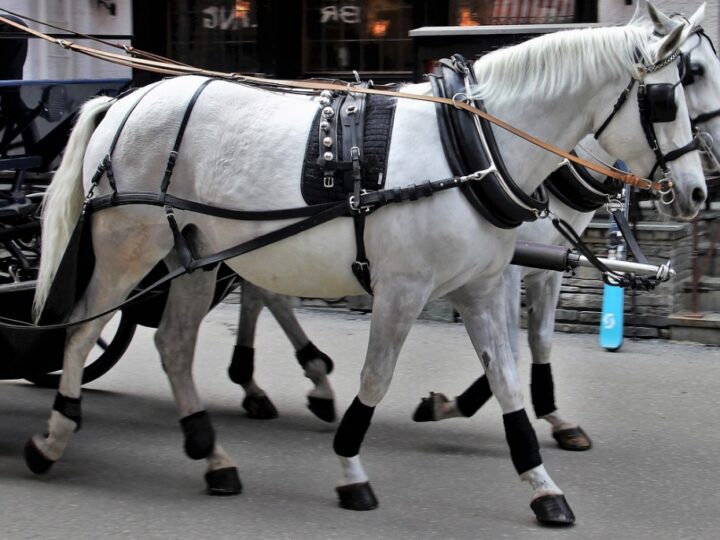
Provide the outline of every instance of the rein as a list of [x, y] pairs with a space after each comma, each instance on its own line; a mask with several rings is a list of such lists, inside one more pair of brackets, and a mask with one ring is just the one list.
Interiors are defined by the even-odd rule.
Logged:
[[0, 21], [49, 42], [92, 57], [132, 68], [168, 75], [200, 75], [253, 84], [278, 90], [289, 89], [301, 89], [315, 91], [329, 90], [339, 92], [373, 94], [449, 105], [466, 111], [482, 118], [511, 133], [543, 149], [571, 162], [640, 189], [667, 192], [672, 186], [672, 180], [655, 181], [625, 172], [614, 170], [578, 157], [545, 142], [532, 135], [509, 124], [466, 102], [451, 98], [412, 94], [376, 88], [363, 88], [350, 83], [307, 81], [276, 80], [202, 69], [170, 62], [139, 58], [133, 58], [76, 44], [71, 41], [58, 39], [0, 16]]

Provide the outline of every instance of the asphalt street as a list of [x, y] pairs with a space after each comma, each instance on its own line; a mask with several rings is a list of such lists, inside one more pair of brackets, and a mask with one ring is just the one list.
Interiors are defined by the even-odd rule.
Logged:
[[[546, 424], [534, 421], [547, 469], [565, 493], [579, 521], [570, 529], [551, 529], [538, 526], [529, 507], [531, 489], [516, 477], [506, 446], [499, 407], [493, 401], [474, 418], [420, 425], [409, 420], [419, 398], [434, 389], [454, 396], [479, 374], [479, 363], [461, 324], [418, 321], [405, 344], [390, 392], [377, 411], [361, 455], [381, 505], [370, 513], [339, 510], [333, 489], [341, 471], [332, 450], [334, 427], [317, 420], [305, 407], [305, 393], [311, 388], [296, 362], [290, 344], [267, 312], [261, 316], [257, 345], [257, 378], [279, 409], [281, 417], [270, 421], [248, 420], [240, 406], [243, 394], [225, 377], [236, 330], [237, 305], [223, 304], [209, 315], [202, 328], [195, 370], [198, 385], [223, 447], [237, 460], [245, 490], [240, 496], [221, 498], [204, 495], [204, 462], [193, 462], [184, 456], [175, 407], [148, 328], [139, 330], [126, 356], [108, 374], [87, 386], [83, 399], [84, 428], [73, 438], [64, 457], [45, 477], [29, 473], [20, 454], [29, 435], [44, 432], [54, 393], [19, 381], [0, 382], [0, 540], [32, 539], [409, 539], [716, 539], [720, 528], [720, 486], [718, 410], [720, 395], [720, 348], [654, 341], [627, 341], [620, 353], [600, 351], [596, 336], [557, 334], [553, 365], [558, 406], [568, 416], [578, 420], [595, 444], [589, 452], [570, 453], [556, 447]], [[356, 394], [369, 326], [368, 315], [336, 311], [298, 310], [299, 319], [315, 343], [337, 362], [332, 378], [341, 413]], [[527, 386], [529, 353], [524, 349], [519, 370]]]

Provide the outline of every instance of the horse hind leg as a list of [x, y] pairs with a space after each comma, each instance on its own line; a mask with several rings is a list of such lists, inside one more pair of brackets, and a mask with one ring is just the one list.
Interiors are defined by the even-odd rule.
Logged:
[[562, 274], [555, 272], [541, 272], [526, 277], [526, 299], [528, 307], [528, 339], [532, 356], [531, 373], [531, 397], [536, 417], [552, 424], [552, 435], [562, 449], [573, 451], [582, 451], [590, 449], [592, 445], [591, 439], [579, 425], [561, 414], [555, 403], [554, 386], [550, 360], [556, 308], [562, 279]]
[[[78, 320], [105, 311], [122, 302], [137, 284], [164, 254], [163, 249], [170, 250], [170, 243], [163, 247], [162, 238], [153, 244], [155, 249], [139, 244], [154, 232], [150, 227], [142, 227], [142, 234], [124, 234], [121, 240], [105, 233], [110, 230], [105, 226], [112, 222], [115, 212], [107, 211], [107, 216], [95, 215], [93, 221], [93, 246], [96, 260], [94, 270], [86, 289], [73, 310], [69, 320]], [[47, 472], [56, 460], [61, 458], [72, 434], [81, 427], [81, 386], [84, 363], [90, 351], [96, 343], [104, 326], [113, 317], [113, 313], [70, 328], [67, 335], [60, 382], [48, 425], [48, 432], [46, 436], [34, 435], [25, 446], [24, 455], [28, 467], [34, 472], [40, 474]]]
[[261, 298], [282, 328], [296, 351], [296, 357], [304, 371], [306, 377], [311, 380], [314, 386], [308, 394], [308, 409], [320, 419], [327, 422], [332, 422], [336, 419], [334, 393], [327, 376], [333, 371], [333, 362], [329, 356], [317, 348], [310, 340], [303, 330], [293, 312], [292, 301], [289, 297], [251, 286]]
[[245, 397], [242, 404], [249, 418], [265, 420], [278, 417], [278, 411], [263, 389], [258, 385], [254, 378], [254, 363], [255, 355], [254, 342], [258, 318], [264, 304], [257, 288], [245, 280], [242, 285], [237, 338], [228, 372], [229, 378], [235, 383], [241, 386], [245, 392]]
[[[218, 443], [209, 415], [200, 401], [192, 375], [192, 366], [199, 327], [210, 306], [216, 281], [216, 271], [196, 271], [175, 279], [172, 283], [161, 321], [155, 336], [156, 346], [160, 354], [163, 367], [168, 377], [180, 416], [180, 422], [184, 437], [184, 449], [189, 458], [196, 460], [206, 459], [208, 467], [205, 476], [208, 495], [232, 495], [240, 493], [242, 488], [236, 465]], [[175, 268], [176, 261], [169, 263]], [[168, 259], [175, 259], [173, 254]]]
[[296, 350], [296, 356], [307, 377], [312, 381], [314, 386], [308, 394], [308, 408], [319, 418], [328, 422], [336, 420], [334, 394], [327, 375], [333, 370], [333, 363], [329, 356], [320, 350], [311, 342], [294, 316], [292, 304], [289, 297], [262, 289], [248, 282], [244, 282], [242, 288], [240, 315], [236, 345], [234, 350], [231, 364], [228, 371], [232, 381], [242, 386], [246, 393], [243, 405], [249, 417], [257, 419], [271, 419], [278, 416], [277, 410], [265, 392], [254, 379], [254, 342], [258, 317], [263, 307], [267, 306], [286, 334]]

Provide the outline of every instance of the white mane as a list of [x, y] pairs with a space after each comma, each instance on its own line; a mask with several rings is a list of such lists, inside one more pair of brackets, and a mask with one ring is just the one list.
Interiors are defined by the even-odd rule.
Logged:
[[610, 77], [632, 76], [637, 74], [638, 53], [645, 63], [651, 63], [648, 46], [650, 38], [649, 32], [637, 26], [627, 26], [595, 28], [562, 31], [542, 36], [512, 47], [500, 49], [484, 56], [475, 65], [475, 72], [479, 83], [473, 97], [498, 101], [529, 99], [539, 100], [556, 98], [559, 94], [580, 92], [593, 85], [602, 84]]

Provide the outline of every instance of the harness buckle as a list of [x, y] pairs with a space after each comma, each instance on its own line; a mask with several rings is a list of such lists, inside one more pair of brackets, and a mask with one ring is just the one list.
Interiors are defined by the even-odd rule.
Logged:
[[331, 175], [325, 175], [323, 179], [323, 186], [328, 189], [330, 189], [334, 187], [334, 176], [330, 174]]
[[351, 213], [356, 214], [361, 212], [369, 214], [372, 208], [372, 205], [361, 206], [361, 197], [369, 192], [363, 188], [360, 192], [360, 197], [356, 199], [355, 195], [350, 195], [348, 199], [348, 203], [349, 207]]

